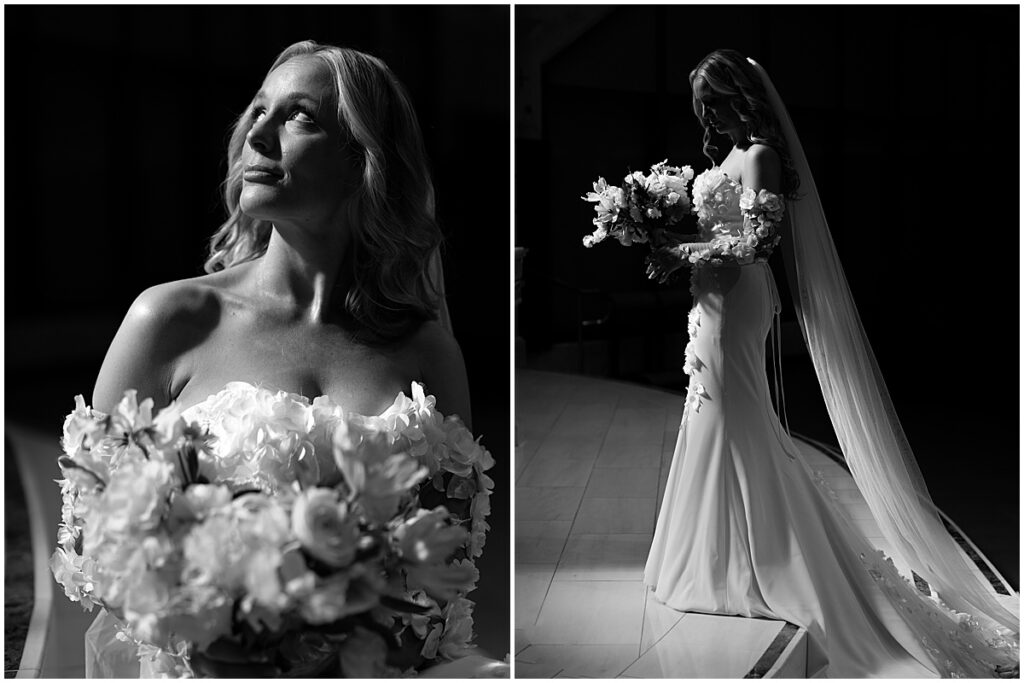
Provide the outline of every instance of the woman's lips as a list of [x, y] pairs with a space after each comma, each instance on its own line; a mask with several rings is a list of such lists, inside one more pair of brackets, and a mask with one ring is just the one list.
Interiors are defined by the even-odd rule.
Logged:
[[243, 174], [243, 178], [246, 182], [250, 182], [264, 184], [274, 184], [283, 177], [283, 174], [276, 170], [268, 167], [252, 165], [247, 167]]

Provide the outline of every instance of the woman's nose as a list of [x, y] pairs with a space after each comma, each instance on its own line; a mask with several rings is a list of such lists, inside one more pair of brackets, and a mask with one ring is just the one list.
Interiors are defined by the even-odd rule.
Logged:
[[270, 128], [267, 124], [267, 117], [264, 117], [255, 121], [246, 136], [246, 139], [251, 148], [265, 155], [271, 152], [273, 148], [273, 137], [270, 133]]

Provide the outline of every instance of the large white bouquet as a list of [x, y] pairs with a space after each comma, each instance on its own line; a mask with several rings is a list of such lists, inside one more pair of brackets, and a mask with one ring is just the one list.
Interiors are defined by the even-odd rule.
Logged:
[[285, 675], [395, 676], [466, 653], [472, 637], [472, 602], [464, 598], [479, 579], [473, 561], [483, 551], [492, 480], [484, 473], [494, 462], [457, 417], [442, 417], [420, 385], [413, 383], [411, 400], [402, 393], [385, 413], [375, 418], [348, 413], [325, 397], [311, 403], [302, 396], [233, 383], [206, 406], [220, 416], [207, 430], [183, 419], [175, 404], [152, 416], [152, 399], [139, 402], [130, 390], [109, 417], [87, 407], [80, 395], [64, 426], [62, 468], [63, 517], [50, 567], [68, 597], [90, 610], [97, 604], [119, 615], [127, 625], [123, 638], [135, 640], [157, 674], [191, 675], [190, 654], [222, 639], [271, 655]]
[[596, 228], [593, 233], [583, 238], [584, 247], [591, 247], [610, 236], [615, 238], [624, 246], [648, 242], [650, 227], [668, 227], [677, 223], [692, 210], [687, 185], [693, 178], [692, 168], [688, 166], [679, 167], [669, 166], [666, 160], [652, 166], [648, 174], [638, 171], [627, 174], [622, 187], [608, 185], [602, 176], [593, 184], [594, 190], [581, 198], [595, 204], [596, 217], [592, 220]]

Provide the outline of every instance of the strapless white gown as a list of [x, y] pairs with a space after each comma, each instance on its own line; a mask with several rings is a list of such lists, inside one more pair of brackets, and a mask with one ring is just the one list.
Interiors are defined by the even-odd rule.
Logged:
[[[686, 367], [690, 375], [687, 400], [644, 577], [656, 598], [676, 610], [782, 619], [806, 628], [810, 637], [809, 674], [826, 667], [829, 677], [936, 677], [947, 665], [937, 666], [936, 657], [966, 668], [950, 650], [962, 648], [938, 627], [939, 607], [918, 593], [879, 557], [872, 546], [832, 500], [825, 484], [818, 480], [779, 421], [771, 403], [765, 365], [765, 341], [780, 303], [771, 270], [764, 262], [746, 266], [699, 268], [693, 275], [694, 306], [690, 314]], [[704, 241], [717, 232], [738, 231], [743, 224], [738, 202], [741, 186], [715, 167], [694, 180], [694, 193]], [[882, 613], [901, 602], [903, 620], [883, 620]], [[987, 670], [983, 662], [968, 674]]]

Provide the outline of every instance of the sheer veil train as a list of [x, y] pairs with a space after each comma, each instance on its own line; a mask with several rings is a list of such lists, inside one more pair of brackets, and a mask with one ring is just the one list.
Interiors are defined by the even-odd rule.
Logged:
[[785, 105], [763, 67], [748, 59], [760, 76], [788, 146], [790, 155], [801, 182], [799, 199], [786, 202], [791, 224], [791, 252], [784, 252], [796, 274], [794, 300], [800, 324], [843, 455], [857, 485], [887, 541], [932, 588], [948, 608], [984, 631], [1005, 635], [1008, 629], [1015, 642], [1019, 631], [1019, 603], [1008, 606], [997, 599], [988, 585], [973, 571], [941, 521], [891, 401], [887, 388], [864, 330], [833, 243], [807, 159]]

